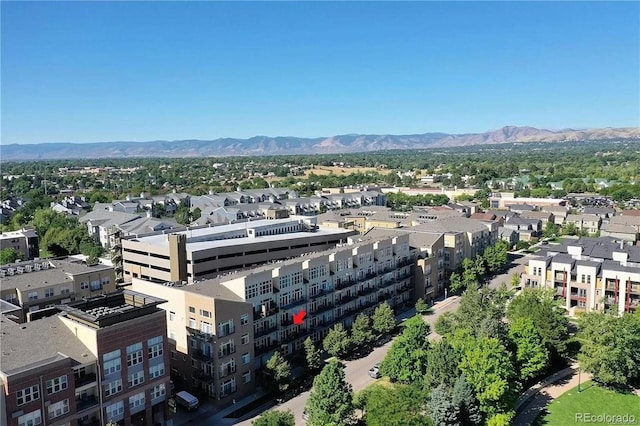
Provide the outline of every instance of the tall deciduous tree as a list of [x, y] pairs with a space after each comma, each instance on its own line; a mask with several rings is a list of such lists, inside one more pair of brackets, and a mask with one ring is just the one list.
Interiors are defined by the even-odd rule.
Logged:
[[402, 333], [393, 343], [387, 355], [381, 364], [380, 371], [382, 375], [390, 376], [391, 380], [407, 384], [418, 383], [422, 380], [427, 368], [427, 357], [429, 346], [428, 336], [429, 332], [429, 325], [424, 322], [420, 316], [416, 315], [407, 321], [404, 329]]
[[374, 336], [372, 330], [371, 321], [370, 317], [363, 313], [360, 313], [356, 318], [353, 324], [351, 331], [351, 340], [354, 346], [360, 348], [365, 346], [372, 342]]
[[269, 410], [264, 413], [258, 418], [252, 421], [252, 426], [295, 426], [295, 418], [291, 410], [282, 411], [276, 410]]
[[341, 323], [336, 323], [329, 331], [323, 341], [323, 348], [331, 355], [340, 358], [344, 357], [348, 353], [351, 348], [352, 344], [351, 340], [347, 331]]
[[393, 311], [386, 301], [385, 302], [376, 307], [372, 318], [373, 328], [376, 333], [381, 334], [387, 333], [391, 331], [395, 328], [396, 324], [395, 317]]
[[520, 379], [525, 381], [540, 375], [546, 368], [549, 362], [549, 353], [537, 328], [531, 318], [520, 318], [509, 325], [509, 330], [508, 334], [516, 349], [516, 361]]
[[585, 314], [581, 319], [579, 336], [582, 344], [578, 357], [582, 369], [593, 374], [594, 381], [610, 386], [623, 387], [631, 383], [636, 384], [640, 377], [640, 321], [636, 315], [626, 314], [620, 317], [608, 313], [598, 313], [594, 312]]
[[0, 251], [0, 265], [3, 265], [16, 262], [18, 260], [23, 260], [23, 254], [14, 248], [10, 247], [11, 248], [5, 248]]
[[569, 337], [568, 328], [568, 321], [564, 315], [564, 311], [553, 296], [553, 291], [537, 290], [525, 289], [522, 293], [513, 299], [507, 310], [507, 317], [510, 323], [514, 323], [521, 318], [528, 318], [532, 319], [545, 345], [550, 351], [551, 358], [557, 355], [563, 355], [567, 349], [567, 341]]
[[289, 362], [281, 355], [279, 351], [276, 351], [267, 362], [265, 369], [267, 374], [270, 376], [279, 391], [285, 391], [291, 380], [291, 367]]
[[475, 341], [473, 345], [464, 352], [460, 364], [460, 368], [465, 375], [466, 379], [473, 387], [482, 411], [489, 416], [510, 411], [514, 402], [518, 388], [516, 383], [514, 370], [511, 360], [511, 355], [498, 339], [485, 337]]
[[351, 385], [346, 382], [343, 367], [337, 360], [333, 359], [323, 369], [319, 375], [315, 378], [312, 391], [307, 402], [306, 411], [309, 417], [307, 424], [310, 426], [321, 426], [332, 425], [341, 426], [349, 424], [353, 417], [354, 408], [353, 403], [353, 394]]
[[424, 376], [424, 384], [426, 389], [429, 390], [443, 384], [448, 387], [452, 387], [461, 373], [458, 367], [459, 361], [459, 357], [449, 342], [448, 339], [444, 338], [433, 344], [427, 354], [427, 364], [426, 373]]

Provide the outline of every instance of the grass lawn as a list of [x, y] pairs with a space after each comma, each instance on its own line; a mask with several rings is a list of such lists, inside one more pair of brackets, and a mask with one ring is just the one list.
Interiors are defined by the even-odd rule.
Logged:
[[[577, 387], [570, 390], [552, 402], [534, 424], [538, 426], [544, 425], [557, 426], [589, 422], [585, 419], [581, 421], [575, 415], [582, 413], [588, 413], [593, 416], [634, 416], [636, 424], [640, 424], [640, 397], [633, 394], [624, 394], [602, 388], [588, 382], [582, 385], [583, 390], [579, 393]], [[613, 424], [617, 419], [594, 418], [588, 423], [597, 424]]]

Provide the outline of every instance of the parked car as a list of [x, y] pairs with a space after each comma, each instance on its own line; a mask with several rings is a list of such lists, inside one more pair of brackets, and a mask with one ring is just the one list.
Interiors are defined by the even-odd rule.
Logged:
[[381, 377], [381, 375], [379, 371], [379, 364], [375, 364], [368, 372], [369, 376], [375, 379], [377, 379]]

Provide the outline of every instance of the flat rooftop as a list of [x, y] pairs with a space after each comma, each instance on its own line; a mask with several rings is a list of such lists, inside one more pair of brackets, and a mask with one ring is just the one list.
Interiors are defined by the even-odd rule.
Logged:
[[[73, 276], [79, 274], [113, 270], [111, 266], [101, 264], [91, 265], [87, 265], [79, 261], [42, 259], [44, 260], [21, 262], [7, 265], [3, 265], [0, 269], [5, 270], [4, 275], [1, 279], [2, 283], [2, 289], [10, 289], [14, 288], [24, 292], [24, 291], [40, 289], [66, 283], [73, 283]], [[8, 270], [13, 269], [14, 275], [9, 275]], [[18, 273], [18, 268], [22, 269], [23, 273]], [[31, 267], [31, 271], [27, 272], [29, 266]], [[34, 269], [37, 266], [39, 270]]]

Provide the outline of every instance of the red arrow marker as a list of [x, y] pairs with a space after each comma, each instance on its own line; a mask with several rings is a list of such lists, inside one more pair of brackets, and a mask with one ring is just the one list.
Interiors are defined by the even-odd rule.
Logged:
[[302, 310], [296, 314], [293, 315], [293, 323], [296, 324], [303, 324], [304, 320], [305, 315], [306, 317], [306, 312], [303, 310]]

